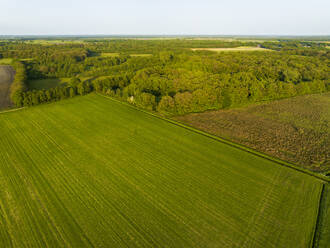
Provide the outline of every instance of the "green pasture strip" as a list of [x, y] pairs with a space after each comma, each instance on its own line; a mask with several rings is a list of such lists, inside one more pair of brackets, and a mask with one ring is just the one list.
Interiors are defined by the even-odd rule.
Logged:
[[38, 90], [54, 88], [58, 86], [60, 86], [69, 82], [70, 78], [48, 78], [46, 79], [29, 80], [28, 82], [28, 86], [30, 90]]
[[252, 51], [250, 52], [257, 51], [274, 51], [269, 49], [258, 47], [252, 47], [242, 46], [244, 47], [226, 48], [191, 48], [192, 51], [204, 51], [221, 52], [247, 52]]
[[7, 110], [0, 111], [0, 114], [5, 114], [6, 113], [18, 111], [23, 109], [27, 107], [23, 107], [21, 108], [15, 108]]
[[10, 65], [12, 63], [13, 59], [11, 58], [3, 58], [1, 59], [0, 60], [0, 65]]
[[287, 247], [308, 247], [311, 242], [318, 210], [319, 195], [323, 185], [322, 181], [284, 166], [277, 166], [275, 162], [263, 158], [152, 116], [121, 103], [93, 94], [55, 103], [28, 108], [0, 115], [0, 247]]
[[120, 56], [120, 53], [106, 53], [102, 52], [101, 55], [101, 57], [116, 57]]
[[277, 158], [272, 157], [268, 155], [257, 151], [248, 147], [228, 140], [211, 134], [204, 131], [200, 130], [185, 123], [182, 123], [178, 121], [170, 119], [164, 117], [136, 107], [128, 103], [120, 101], [111, 97], [100, 94], [99, 95], [112, 100], [123, 104], [145, 113], [149, 114], [155, 117], [171, 123], [175, 125], [179, 126], [194, 132], [205, 136], [210, 138], [221, 142], [234, 147], [250, 153], [272, 161], [280, 165], [288, 167], [298, 171], [302, 173], [304, 173], [326, 182], [330, 182], [330, 178], [324, 175], [312, 172], [306, 169], [302, 168], [290, 163]]
[[152, 54], [130, 54], [131, 57], [147, 57], [152, 56]]
[[328, 247], [330, 243], [330, 184], [325, 184], [323, 188], [322, 195], [320, 201], [319, 207], [318, 220], [313, 241], [313, 246], [311, 247]]

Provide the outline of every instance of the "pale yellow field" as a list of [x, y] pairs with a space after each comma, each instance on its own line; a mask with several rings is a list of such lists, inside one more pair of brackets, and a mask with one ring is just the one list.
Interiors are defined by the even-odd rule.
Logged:
[[116, 57], [120, 55], [119, 53], [101, 53], [101, 57]]
[[[104, 57], [115, 57], [120, 56], [120, 53], [101, 53], [101, 55], [99, 56]], [[152, 56], [152, 54], [130, 54], [130, 56], [135, 57], [143, 57]]]
[[33, 40], [25, 41], [28, 43], [44, 45], [59, 45], [63, 44], [78, 43], [84, 43], [85, 41], [80, 39], [78, 40], [63, 40], [59, 39], [57, 40]]
[[262, 43], [267, 41], [278, 42], [277, 40], [261, 39], [242, 39], [232, 38], [214, 37], [200, 37], [196, 38], [186, 38], [186, 40], [217, 40], [229, 42], [238, 41], [244, 43], [251, 42]]
[[271, 51], [271, 50], [263, 48], [257, 47], [247, 47], [247, 46], [245, 47], [227, 48], [193, 48], [190, 50], [197, 51], [204, 51], [202, 50], [218, 52], [237, 51]]
[[3, 65], [8, 65], [12, 63], [12, 59], [10, 58], [2, 58], [4, 59], [0, 59], [0, 64]]
[[152, 54], [130, 54], [130, 56], [135, 57], [145, 57], [152, 56]]

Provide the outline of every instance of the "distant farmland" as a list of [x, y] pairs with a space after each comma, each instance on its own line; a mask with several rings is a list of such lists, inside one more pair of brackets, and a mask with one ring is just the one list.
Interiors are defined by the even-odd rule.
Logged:
[[190, 50], [197, 51], [206, 51], [223, 52], [229, 52], [250, 51], [273, 51], [271, 50], [259, 47], [255, 47], [241, 46], [243, 47], [227, 48], [193, 48]]
[[10, 86], [14, 78], [14, 75], [15, 73], [12, 67], [4, 65], [0, 65], [0, 110], [5, 109], [11, 106], [12, 104], [10, 98]]
[[[65, 246], [80, 247], [281, 247], [310, 247], [313, 241], [319, 210], [320, 197], [324, 181], [228, 145], [101, 96], [92, 94], [84, 97], [78, 97], [53, 104], [43, 105], [9, 113], [0, 113], [0, 247], [61, 247]], [[317, 231], [319, 243], [326, 243], [327, 232]], [[322, 216], [328, 216], [326, 212], [322, 212]]]
[[[120, 53], [101, 53], [100, 56], [103, 57], [115, 57], [120, 56]], [[132, 57], [147, 57], [152, 56], [152, 54], [128, 54]]]

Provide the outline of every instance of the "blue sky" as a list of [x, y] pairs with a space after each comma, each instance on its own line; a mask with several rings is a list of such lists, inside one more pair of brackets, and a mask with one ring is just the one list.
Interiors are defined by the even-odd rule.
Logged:
[[120, 0], [116, 1], [110, 0], [0, 0], [0, 35], [29, 34], [41, 35], [58, 34], [76, 35], [81, 34], [130, 34], [134, 35], [193, 34], [229, 35], [330, 35], [330, 0], [272, 0], [225, 0], [175, 0], [154, 1], [150, 0]]

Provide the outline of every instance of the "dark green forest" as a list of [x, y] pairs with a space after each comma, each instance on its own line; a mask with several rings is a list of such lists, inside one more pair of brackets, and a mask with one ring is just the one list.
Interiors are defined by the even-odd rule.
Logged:
[[[330, 90], [329, 66], [330, 52], [326, 43], [311, 41], [280, 40], [276, 41], [252, 42], [213, 40], [200, 40], [178, 39], [159, 40], [117, 39], [110, 40], [102, 39], [97, 40], [89, 39], [78, 42], [63, 41], [38, 43], [31, 40], [22, 40], [0, 41], [0, 58], [14, 58], [12, 65], [16, 71], [15, 80], [11, 89], [11, 97], [13, 102], [17, 107], [37, 105], [43, 103], [55, 101], [79, 95], [84, 95], [94, 91], [128, 102], [142, 108], [167, 114], [183, 114], [193, 112], [201, 112], [206, 110], [227, 108], [245, 105], [252, 103], [308, 94], [325, 92]], [[31, 80], [49, 78], [70, 78], [68, 83], [46, 90], [29, 90], [27, 81]], [[191, 48], [232, 48], [241, 46], [258, 47], [268, 49], [264, 51], [233, 52], [192, 51]], [[104, 56], [105, 52], [112, 56]]]

